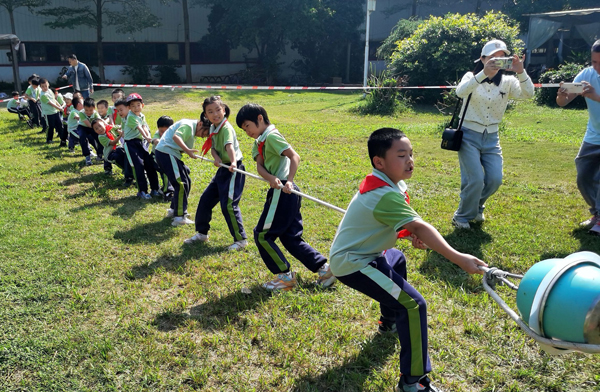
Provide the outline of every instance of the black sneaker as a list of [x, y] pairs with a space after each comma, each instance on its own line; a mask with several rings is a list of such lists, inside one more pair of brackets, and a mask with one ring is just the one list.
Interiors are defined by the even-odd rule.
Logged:
[[27, 124], [31, 130], [32, 128], [33, 130], [34, 126], [31, 120], [29, 119], [27, 120]]
[[395, 333], [397, 332], [396, 323], [392, 321], [386, 320], [382, 316], [378, 322], [378, 333], [381, 334]]
[[396, 392], [444, 392], [440, 389], [435, 387], [431, 384], [431, 381], [428, 376], [423, 376], [419, 381], [413, 384], [407, 384], [402, 376], [400, 379], [395, 389]]

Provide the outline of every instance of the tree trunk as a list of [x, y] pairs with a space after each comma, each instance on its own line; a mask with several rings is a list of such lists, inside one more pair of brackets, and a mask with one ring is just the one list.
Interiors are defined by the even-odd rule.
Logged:
[[13, 9], [11, 8], [9, 8], [7, 9], [10, 17], [11, 29], [12, 34], [15, 35], [16, 35], [16, 30], [15, 26]]
[[105, 81], [105, 75], [103, 61], [103, 47], [102, 43], [103, 39], [102, 32], [103, 32], [102, 17], [102, 0], [96, 0], [96, 10], [97, 32], [97, 57], [98, 57], [97, 61], [99, 72], [100, 81], [97, 82], [102, 83]]
[[412, 7], [411, 16], [416, 17], [417, 15], [417, 10], [418, 0], [413, 0], [412, 5]]
[[476, 5], [475, 13], [478, 15], [481, 15], [481, 10], [482, 0], [477, 0]]
[[191, 59], [190, 48], [190, 38], [189, 17], [188, 4], [187, 0], [182, 0], [183, 13], [184, 21], [184, 27], [185, 49], [185, 61], [186, 79], [186, 83], [192, 83]]

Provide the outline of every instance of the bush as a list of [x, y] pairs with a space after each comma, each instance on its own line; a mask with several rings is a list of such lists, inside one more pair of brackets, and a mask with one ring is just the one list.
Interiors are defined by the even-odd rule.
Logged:
[[[443, 17], [432, 17], [422, 22], [410, 37], [397, 42], [397, 46], [388, 61], [392, 72], [397, 75], [406, 75], [409, 85], [440, 85], [453, 84], [459, 81], [465, 73], [474, 68], [473, 61], [480, 57], [481, 50], [485, 43], [493, 39], [502, 39], [513, 53], [519, 53], [522, 49], [524, 44], [518, 37], [519, 31], [515, 23], [502, 13], [496, 12], [489, 12], [482, 17], [472, 14], [448, 14]], [[428, 102], [434, 102], [441, 97], [439, 91], [429, 92], [421, 90], [415, 90], [406, 94], [413, 98], [421, 98]]]
[[371, 75], [367, 84], [372, 87], [391, 87], [393, 88], [376, 89], [370, 91], [366, 97], [365, 102], [357, 108], [358, 113], [363, 114], [390, 115], [400, 112], [405, 111], [409, 106], [399, 89], [394, 88], [399, 86], [406, 85], [405, 80], [400, 78], [394, 78], [390, 76], [389, 72], [384, 72], [379, 76]]
[[389, 36], [383, 41], [376, 54], [379, 59], [383, 60], [390, 59], [392, 54], [396, 48], [398, 42], [411, 36], [423, 21], [414, 17], [407, 19], [401, 19], [392, 30]]
[[[586, 66], [583, 64], [569, 63], [565, 63], [558, 66], [558, 69], [549, 69], [540, 76], [539, 83], [559, 83], [563, 81], [568, 82], [572, 81], [577, 74]], [[534, 99], [537, 104], [541, 105], [545, 105], [553, 107], [557, 107], [556, 98], [558, 88], [537, 88], [535, 94]], [[580, 108], [586, 108], [587, 106], [584, 98], [578, 95], [569, 105], [569, 107]]]
[[181, 83], [181, 79], [177, 73], [177, 69], [182, 67], [179, 65], [161, 65], [153, 67], [153, 71], [156, 72], [155, 76], [157, 79], [159, 84], [177, 84]]

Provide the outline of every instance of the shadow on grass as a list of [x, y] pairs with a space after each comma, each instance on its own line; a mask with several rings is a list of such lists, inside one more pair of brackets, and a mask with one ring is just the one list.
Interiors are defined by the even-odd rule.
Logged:
[[[82, 166], [79, 162], [66, 162], [61, 164], [56, 165], [47, 170], [44, 171], [40, 174], [45, 175], [62, 172], [76, 173], [80, 173]], [[70, 185], [76, 183], [82, 182], [81, 179], [83, 177], [77, 177], [79, 178], [66, 180], [61, 185]]]
[[135, 243], [158, 244], [167, 240], [177, 234], [177, 228], [171, 226], [171, 218], [166, 218], [161, 219], [161, 220], [136, 226], [128, 230], [115, 232], [114, 238], [128, 244]]
[[[430, 280], [441, 280], [457, 287], [468, 287], [473, 290], [480, 291], [480, 284], [479, 279], [471, 280], [468, 274], [436, 252], [428, 251], [427, 259], [420, 266], [419, 271]], [[483, 258], [482, 245], [492, 241], [494, 237], [482, 230], [481, 224], [472, 224], [470, 230], [455, 229], [452, 233], [444, 237], [448, 244], [460, 252], [467, 253], [482, 259]], [[475, 280], [478, 284], [474, 284]]]
[[[151, 263], [145, 263], [134, 267], [126, 273], [127, 280], [135, 280], [144, 279], [155, 274], [157, 270], [161, 270], [178, 273], [184, 273], [184, 267], [188, 260], [193, 259], [199, 259], [207, 255], [224, 252], [227, 248], [224, 246], [213, 247], [207, 246], [183, 245], [180, 255], [173, 255], [167, 254], [160, 256]], [[165, 240], [176, 234], [178, 229], [171, 226], [166, 222], [168, 218], [162, 219], [162, 221], [143, 226], [156, 226], [156, 232], [155, 236], [161, 239], [153, 241]], [[168, 229], [164, 228], [168, 225]], [[114, 235], [117, 237], [118, 233]]]
[[202, 304], [192, 307], [189, 313], [167, 311], [156, 316], [152, 324], [156, 326], [159, 331], [168, 332], [176, 329], [188, 322], [188, 320], [193, 320], [197, 326], [203, 329], [211, 331], [222, 330], [223, 326], [234, 323], [240, 325], [240, 328], [244, 328], [246, 324], [246, 320], [240, 314], [257, 307], [272, 296], [258, 284], [249, 287], [251, 294], [245, 294], [238, 290], [227, 295], [219, 297], [214, 295]]
[[[578, 240], [580, 244], [578, 251], [590, 251], [600, 255], [600, 236], [592, 234], [590, 234], [588, 228], [577, 228], [571, 232], [571, 236]], [[572, 253], [560, 252], [547, 252], [540, 255], [540, 260], [543, 260], [553, 258], [563, 258], [567, 256]]]
[[360, 352], [355, 356], [346, 360], [344, 364], [329, 370], [317, 376], [304, 376], [297, 381], [292, 391], [296, 392], [315, 391], [362, 391], [364, 382], [376, 371], [386, 364], [390, 355], [396, 351], [397, 337], [395, 334], [389, 335], [383, 335], [375, 334], [368, 340], [362, 343]]

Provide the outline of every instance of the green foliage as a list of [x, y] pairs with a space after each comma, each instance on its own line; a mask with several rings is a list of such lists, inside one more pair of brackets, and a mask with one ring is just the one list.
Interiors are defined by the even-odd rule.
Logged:
[[422, 22], [419, 18], [412, 17], [408, 19], [401, 19], [392, 30], [389, 36], [385, 39], [377, 50], [377, 58], [385, 60], [389, 60], [392, 54], [397, 47], [397, 42], [405, 39], [411, 36]]
[[365, 99], [365, 102], [357, 107], [357, 112], [361, 114], [378, 115], [391, 115], [406, 111], [409, 107], [406, 100], [399, 89], [395, 88], [406, 84], [403, 79], [392, 77], [389, 72], [384, 72], [379, 76], [373, 75], [369, 77], [368, 85], [372, 87], [385, 87], [383, 88], [370, 90]]
[[[539, 83], [550, 83], [571, 82], [580, 71], [585, 68], [585, 64], [567, 63], [559, 65], [557, 69], [549, 69], [540, 76]], [[534, 98], [535, 102], [541, 105], [544, 105], [556, 107], [556, 97], [558, 88], [541, 88], [536, 90]], [[580, 108], [586, 108], [587, 106], [584, 98], [580, 96], [572, 101], [569, 105], [569, 107]]]
[[[443, 85], [455, 83], [467, 72], [473, 69], [473, 61], [480, 57], [481, 49], [485, 43], [493, 39], [502, 39], [513, 53], [519, 53], [523, 47], [523, 42], [518, 38], [519, 30], [507, 16], [498, 12], [489, 12], [481, 17], [474, 14], [448, 14], [443, 17], [432, 17], [422, 22], [411, 36], [398, 42], [396, 49], [390, 57], [390, 67], [395, 74], [407, 76], [409, 85]], [[421, 98], [429, 102], [436, 101], [440, 96], [439, 92], [423, 92], [419, 90], [414, 90], [408, 94], [414, 98]]]
[[152, 67], [147, 64], [145, 53], [141, 50], [136, 48], [128, 53], [127, 65], [122, 68], [120, 72], [124, 75], [128, 75], [132, 78], [131, 82], [137, 84], [147, 84], [151, 83], [151, 75], [150, 71]]
[[177, 69], [182, 67], [179, 65], [174, 65], [171, 64], [167, 65], [161, 65], [153, 67], [152, 70], [157, 73], [155, 75], [157, 79], [159, 84], [172, 84], [181, 83], [181, 79], [177, 73]]
[[284, 53], [288, 44], [302, 55], [303, 59], [296, 63], [296, 68], [308, 76], [321, 80], [328, 77], [337, 76], [345, 69], [345, 56], [348, 43], [355, 43], [354, 52], [359, 45], [359, 35], [358, 28], [364, 14], [361, 0], [281, 0], [277, 1], [265, 0], [257, 0], [250, 2], [243, 0], [198, 0], [203, 4], [212, 8], [208, 17], [209, 23], [209, 35], [206, 39], [220, 41], [226, 39], [229, 47], [243, 46], [257, 62], [256, 66], [263, 71], [268, 82], [276, 80], [279, 72], [279, 56]]
[[526, 14], [539, 13], [567, 10], [598, 8], [598, 0], [513, 0], [504, 2], [502, 11], [518, 22], [521, 30], [525, 32], [528, 31], [530, 17]]

